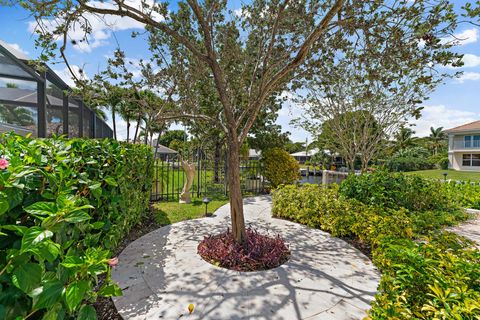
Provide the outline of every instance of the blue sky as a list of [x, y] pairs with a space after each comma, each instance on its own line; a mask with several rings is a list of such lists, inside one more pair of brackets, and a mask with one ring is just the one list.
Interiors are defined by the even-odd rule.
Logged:
[[[461, 69], [465, 74], [459, 79], [449, 79], [432, 94], [430, 99], [423, 104], [425, 108], [421, 119], [412, 123], [419, 136], [428, 135], [429, 128], [442, 126], [447, 128], [480, 119], [480, 28], [463, 22], [458, 28], [456, 35], [463, 40], [455, 50], [465, 55], [465, 66]], [[95, 19], [90, 20], [94, 31], [88, 45], [83, 45], [68, 49], [68, 54], [72, 63], [78, 67], [84, 69], [88, 75], [92, 76], [96, 71], [100, 70], [106, 61], [106, 57], [111, 56], [118, 43], [126, 52], [133, 65], [143, 57], [148, 57], [148, 51], [143, 41], [131, 39], [130, 34], [133, 30], [141, 31], [141, 25], [126, 18], [120, 21], [119, 18], [111, 18], [108, 28], [102, 21]], [[32, 32], [34, 22], [27, 12], [18, 7], [12, 8], [0, 7], [0, 39], [33, 58], [37, 58], [38, 52], [34, 47], [35, 36]], [[292, 140], [297, 141], [303, 141], [310, 135], [301, 129], [292, 127], [289, 123], [292, 118], [302, 112], [299, 108], [286, 103], [280, 112], [277, 121], [285, 131], [290, 131]], [[51, 67], [67, 82], [71, 82], [69, 73], [62, 64], [52, 64]], [[241, 5], [239, 1], [229, 1], [231, 10], [239, 9]], [[466, 1], [453, 1], [458, 11]], [[119, 130], [120, 136], [124, 136], [126, 130], [121, 121]]]

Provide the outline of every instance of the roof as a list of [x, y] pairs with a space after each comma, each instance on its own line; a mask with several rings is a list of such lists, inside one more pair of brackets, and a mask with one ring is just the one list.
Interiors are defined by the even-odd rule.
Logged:
[[163, 145], [159, 144], [158, 144], [156, 148], [156, 154], [177, 154], [178, 152]]
[[311, 150], [306, 151], [302, 151], [290, 154], [292, 155], [290, 156], [297, 157], [301, 157], [312, 156], [318, 153], [320, 151], [316, 148]]
[[472, 131], [480, 131], [480, 120], [476, 121], [469, 123], [456, 127], [446, 130], [447, 133], [467, 132]]
[[258, 151], [254, 149], [249, 149], [249, 157], [251, 158], [260, 157], [261, 155], [261, 151]]
[[[6, 101], [11, 101], [21, 103], [26, 105], [33, 104], [37, 103], [37, 90], [26, 89], [12, 88], [0, 87], [0, 99]], [[49, 94], [46, 95], [47, 103], [52, 106], [63, 106], [63, 99], [61, 99]], [[69, 101], [69, 106], [78, 108], [78, 104], [71, 101]]]

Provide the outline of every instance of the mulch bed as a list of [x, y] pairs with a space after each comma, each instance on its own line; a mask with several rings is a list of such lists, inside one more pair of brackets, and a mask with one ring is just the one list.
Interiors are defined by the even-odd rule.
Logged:
[[348, 243], [360, 251], [365, 255], [371, 260], [372, 260], [372, 257], [371, 246], [368, 244], [359, 240], [359, 239], [351, 237], [342, 237], [344, 238], [339, 238], [341, 239]]
[[198, 245], [197, 253], [206, 261], [217, 266], [238, 271], [255, 271], [272, 269], [277, 267], [286, 262], [290, 256], [290, 252], [288, 247], [280, 236], [270, 236], [260, 233], [247, 227], [246, 232], [246, 239], [244, 244], [239, 244], [235, 242], [233, 235], [230, 231], [221, 234], [208, 236]]
[[[134, 227], [130, 232], [121, 242], [114, 252], [113, 256], [117, 256], [132, 242], [146, 234], [157, 229], [161, 227], [156, 221], [151, 210], [148, 215], [138, 224]], [[99, 297], [93, 306], [96, 310], [98, 319], [103, 320], [121, 320], [123, 319], [118, 313], [111, 298], [107, 298]], [[104, 277], [99, 279], [99, 286], [103, 283]]]

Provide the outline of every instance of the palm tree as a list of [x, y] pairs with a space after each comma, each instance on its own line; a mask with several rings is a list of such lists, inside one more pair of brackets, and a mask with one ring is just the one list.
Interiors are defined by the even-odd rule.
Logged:
[[438, 149], [442, 147], [445, 143], [447, 138], [447, 134], [443, 131], [443, 127], [440, 127], [436, 128], [432, 127], [430, 128], [431, 134], [430, 132], [429, 138], [431, 141], [432, 146], [434, 151], [434, 155], [438, 154]]
[[414, 146], [416, 143], [417, 137], [414, 137], [415, 131], [414, 131], [410, 128], [402, 126], [399, 130], [395, 135], [395, 140], [394, 145], [396, 150], [402, 150], [409, 147]]

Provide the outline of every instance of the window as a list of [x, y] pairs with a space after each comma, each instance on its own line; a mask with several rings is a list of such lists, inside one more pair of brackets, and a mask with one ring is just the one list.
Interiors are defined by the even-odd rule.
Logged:
[[476, 166], [480, 167], [480, 154], [472, 154], [472, 166]]
[[[473, 136], [465, 136], [464, 138], [465, 148], [469, 148], [471, 147], [472, 137]], [[465, 154], [464, 157], [466, 156]]]
[[480, 167], [480, 154], [463, 154], [462, 163], [463, 166], [465, 166], [472, 167], [470, 166]]
[[467, 148], [480, 148], [480, 135], [477, 135], [473, 136], [464, 136], [464, 147]]

